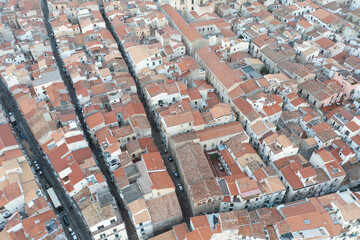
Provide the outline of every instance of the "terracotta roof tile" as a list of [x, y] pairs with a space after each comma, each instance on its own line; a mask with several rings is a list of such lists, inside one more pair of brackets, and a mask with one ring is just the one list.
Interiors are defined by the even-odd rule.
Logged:
[[6, 125], [0, 125], [0, 149], [7, 147], [13, 146], [18, 144], [13, 134], [9, 124], [4, 124]]
[[146, 153], [142, 154], [142, 158], [148, 171], [152, 171], [165, 170], [165, 166], [163, 161], [159, 152], [154, 152], [150, 153]]

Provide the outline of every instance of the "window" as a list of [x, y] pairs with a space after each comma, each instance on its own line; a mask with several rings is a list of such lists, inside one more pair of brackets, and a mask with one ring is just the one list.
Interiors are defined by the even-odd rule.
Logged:
[[64, 183], [65, 182], [69, 181], [69, 176], [65, 176], [63, 179]]

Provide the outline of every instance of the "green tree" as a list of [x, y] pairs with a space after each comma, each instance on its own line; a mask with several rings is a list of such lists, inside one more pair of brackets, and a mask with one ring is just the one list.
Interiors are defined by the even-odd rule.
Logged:
[[269, 74], [269, 71], [267, 67], [265, 66], [263, 66], [260, 71], [261, 74], [264, 75]]

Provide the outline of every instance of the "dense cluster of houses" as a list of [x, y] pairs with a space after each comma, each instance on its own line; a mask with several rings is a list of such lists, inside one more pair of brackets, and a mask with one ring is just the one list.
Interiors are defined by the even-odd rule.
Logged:
[[[11, 1], [4, 5], [0, 33], [0, 74], [12, 93], [31, 130], [68, 194], [74, 199], [95, 239], [127, 239], [126, 227], [87, 141], [76, 114], [82, 114], [92, 139], [100, 148], [98, 155], [103, 157], [139, 238], [166, 239], [347, 239], [360, 233], [360, 195], [354, 188], [360, 185], [360, 38], [360, 1], [328, 0], [213, 0], [105, 1], [49, 1], [50, 21], [64, 70], [74, 86], [79, 105], [74, 108], [54, 57], [38, 1]], [[27, 187], [30, 181], [39, 189], [33, 178], [22, 176], [31, 170], [15, 139], [11, 141], [2, 135], [12, 131], [5, 120], [4, 131], [0, 130], [1, 156], [0, 177], [5, 228], [0, 234], [15, 236], [22, 234], [31, 239], [25, 221], [32, 218], [28, 212], [35, 201], [43, 201], [46, 217], [40, 224], [59, 224], [40, 191]], [[182, 185], [176, 185], [167, 166], [169, 159], [176, 165]], [[191, 214], [189, 224], [184, 223], [183, 202], [179, 201], [181, 193], [185, 195]], [[44, 233], [61, 235], [61, 228], [57, 226], [56, 231]], [[9, 190], [16, 186], [19, 190], [14, 197]], [[154, 139], [153, 131], [159, 131], [160, 139]], [[26, 211], [28, 218], [20, 217]]]

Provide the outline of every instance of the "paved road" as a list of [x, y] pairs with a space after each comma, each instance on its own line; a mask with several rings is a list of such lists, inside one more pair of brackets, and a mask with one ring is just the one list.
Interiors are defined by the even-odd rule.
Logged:
[[75, 89], [73, 87], [71, 78], [67, 74], [66, 69], [64, 72], [64, 64], [58, 50], [56, 40], [53, 33], [51, 24], [48, 22], [49, 16], [49, 12], [47, 4], [45, 0], [42, 0], [42, 9], [44, 18], [45, 26], [49, 37], [50, 35], [51, 44], [54, 56], [59, 69], [60, 74], [67, 88], [72, 103], [77, 111], [76, 112], [77, 116], [86, 139], [90, 147], [98, 165], [103, 174], [110, 189], [110, 191], [116, 202], [119, 208], [122, 219], [126, 225], [126, 229], [129, 239], [138, 239], [137, 236], [136, 230], [125, 207], [125, 205], [110, 174], [107, 168], [106, 162], [103, 156], [98, 156], [98, 152], [100, 149], [91, 137], [84, 118], [82, 114], [81, 107], [78, 101]]
[[[13, 115], [20, 130], [26, 139], [29, 147], [24, 147], [27, 156], [29, 156], [31, 160], [30, 164], [33, 166], [33, 161], [36, 159], [43, 173], [40, 176], [39, 171], [36, 171], [40, 186], [45, 194], [48, 187], [53, 187], [63, 207], [63, 212], [56, 212], [62, 215], [66, 214], [72, 227], [78, 234], [79, 239], [87, 240], [92, 239], [90, 232], [83, 221], [81, 216], [78, 211], [73, 211], [77, 208], [73, 201], [62, 186], [54, 172], [52, 167], [45, 157], [42, 151], [25, 120], [21, 112], [18, 108], [15, 100], [5, 84], [3, 79], [0, 77], [0, 98], [2, 106], [7, 113], [12, 112]], [[59, 219], [61, 223], [63, 223], [63, 219]]]
[[[113, 37], [117, 42], [118, 46], [123, 58], [126, 62], [130, 71], [131, 76], [134, 78], [136, 83], [139, 97], [146, 111], [147, 117], [150, 124], [152, 128], [152, 137], [161, 154], [168, 172], [172, 179], [176, 187], [176, 191], [179, 202], [182, 210], [183, 216], [184, 221], [188, 223], [192, 214], [186, 194], [178, 189], [177, 185], [182, 183], [181, 179], [174, 176], [173, 171], [178, 171], [176, 166], [175, 161], [169, 162], [167, 157], [171, 157], [170, 153], [165, 153], [163, 148], [161, 144], [161, 135], [159, 131], [158, 127], [151, 115], [150, 110], [148, 106], [136, 75], [133, 69], [131, 64], [129, 63], [122, 44], [116, 34], [109, 20], [104, 12], [104, 8], [100, 8], [101, 12], [106, 23], [107, 28], [111, 33]], [[99, 6], [103, 6], [102, 0], [101, 1]]]

